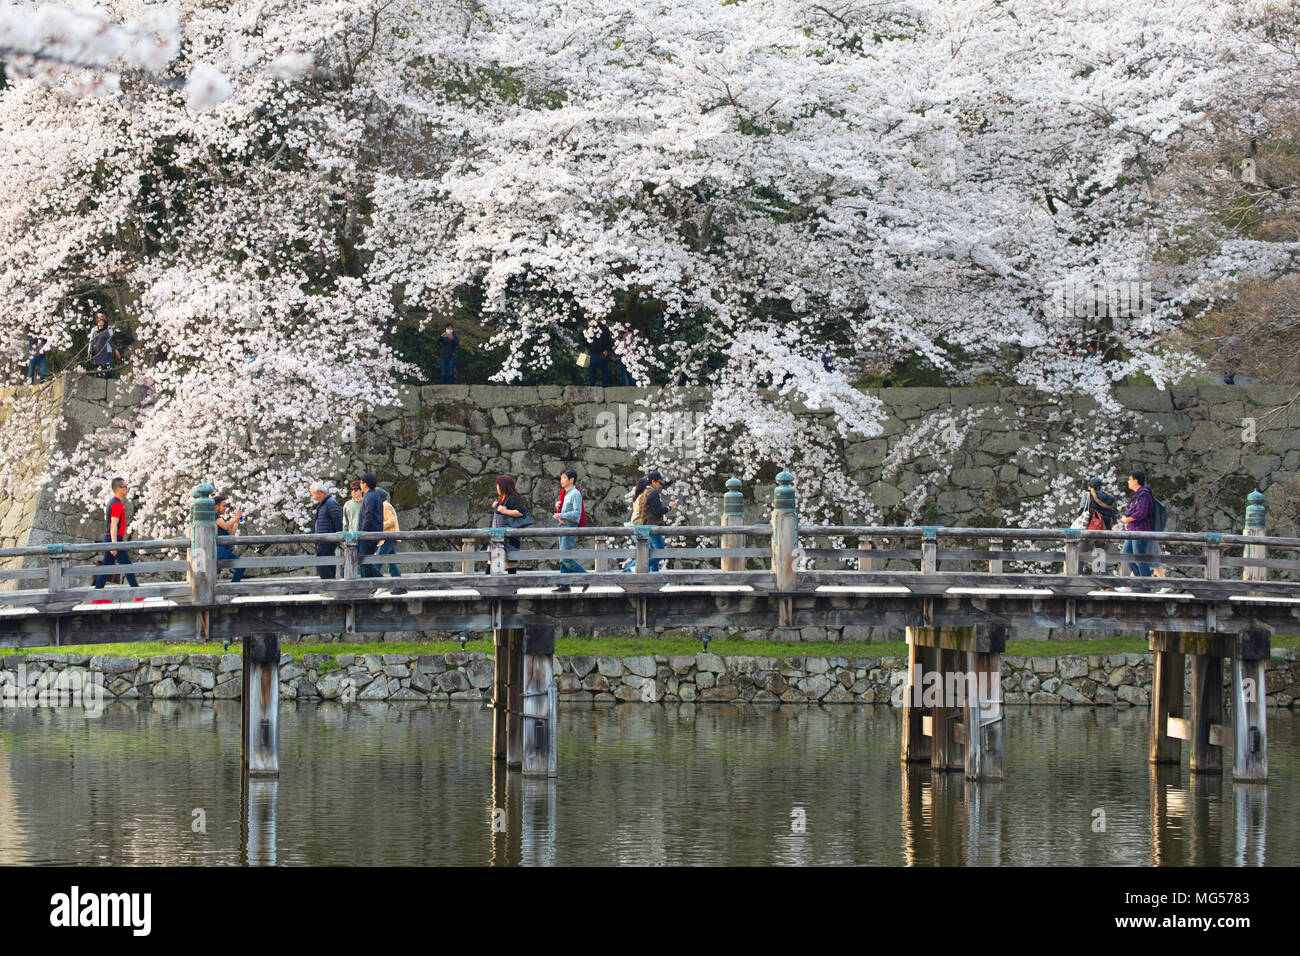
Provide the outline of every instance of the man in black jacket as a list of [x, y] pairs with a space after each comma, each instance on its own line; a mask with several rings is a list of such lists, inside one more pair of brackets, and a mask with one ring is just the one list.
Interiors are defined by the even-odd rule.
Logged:
[[443, 334], [439, 338], [440, 360], [440, 380], [442, 384], [455, 384], [454, 372], [455, 364], [455, 354], [458, 343], [458, 338], [453, 329], [452, 325], [448, 323]]
[[[315, 534], [340, 534], [343, 526], [341, 506], [322, 483], [316, 482], [311, 487], [311, 495], [317, 506], [314, 529]], [[316, 557], [335, 557], [338, 544], [330, 542], [317, 542], [315, 548]], [[317, 568], [320, 579], [335, 579], [337, 569], [332, 565], [319, 565]]]
[[[661, 492], [668, 483], [657, 469], [646, 475], [649, 485], [645, 505], [645, 519], [648, 524], [654, 526], [662, 526], [672, 510], [676, 508], [677, 502], [673, 501], [665, 506], [662, 501]], [[666, 544], [663, 534], [651, 534], [649, 538], [649, 545], [652, 550], [665, 548]], [[649, 562], [649, 572], [659, 571], [659, 559], [651, 558]]]
[[[377, 476], [373, 473], [365, 473], [361, 478], [361, 488], [364, 496], [362, 500], [359, 529], [362, 532], [381, 532], [383, 528], [383, 500], [377, 489]], [[378, 541], [361, 541], [360, 546], [360, 553], [362, 557], [374, 555], [378, 546]], [[361, 571], [363, 577], [380, 577], [381, 572], [378, 566], [362, 564]]]

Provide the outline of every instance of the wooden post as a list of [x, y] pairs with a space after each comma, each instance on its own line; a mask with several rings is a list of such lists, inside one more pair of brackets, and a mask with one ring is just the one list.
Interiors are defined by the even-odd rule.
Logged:
[[1065, 552], [1063, 566], [1063, 575], [1067, 577], [1079, 576], [1080, 570], [1080, 529], [1066, 529]]
[[554, 630], [548, 627], [526, 627], [523, 636], [524, 644], [523, 648], [521, 770], [526, 775], [557, 776], [557, 732], [558, 698], [553, 674]]
[[921, 574], [937, 574], [937, 527], [927, 526], [922, 528], [922, 538], [921, 549], [922, 553], [921, 564]]
[[44, 546], [51, 556], [48, 560], [47, 576], [47, 589], [52, 598], [67, 587], [65, 576], [69, 563], [69, 558], [63, 555], [63, 544], [48, 544]]
[[635, 544], [635, 561], [634, 574], [650, 574], [649, 537], [651, 526], [634, 526]]
[[[196, 487], [192, 494], [190, 538], [188, 556], [189, 564], [188, 577], [191, 589], [191, 600], [194, 605], [201, 608], [215, 603], [215, 589], [217, 577], [217, 529], [215, 519], [215, 503], [212, 497], [214, 487], [206, 481]], [[209, 612], [205, 609], [195, 612], [195, 636], [197, 641], [204, 642], [209, 639]]]
[[509, 665], [509, 629], [493, 629], [494, 651], [494, 676], [492, 704], [494, 716], [492, 753], [493, 759], [503, 761], [507, 760]]
[[[595, 559], [593, 569], [595, 573], [611, 571], [612, 559], [600, 557]], [[593, 546], [593, 550], [602, 551], [606, 550], [606, 540], [603, 538], [595, 538]]]
[[871, 537], [860, 537], [858, 545], [858, 549], [860, 553], [858, 560], [858, 571], [873, 571], [875, 568], [875, 559], [870, 556], [874, 549], [874, 545]]
[[244, 771], [251, 775], [274, 775], [279, 773], [279, 741], [278, 726], [280, 639], [277, 633], [248, 634], [243, 640], [242, 708], [243, 716], [241, 756]]
[[[472, 552], [474, 548], [475, 539], [466, 537], [461, 539], [461, 552]], [[461, 570], [463, 574], [472, 574], [474, 571], [474, 562], [469, 560], [461, 561]]]
[[[988, 562], [988, 573], [1001, 575], [1003, 571], [1003, 560], [1000, 558], [990, 558]], [[1000, 551], [1003, 545], [1003, 539], [989, 539], [989, 552]]]
[[342, 571], [342, 578], [347, 579], [357, 579], [361, 577], [361, 557], [359, 549], [358, 532], [354, 531], [344, 532]]
[[489, 566], [491, 575], [502, 575], [507, 574], [505, 546], [505, 533], [508, 529], [501, 527], [489, 529], [491, 537], [489, 543]]
[[1199, 653], [1192, 655], [1191, 719], [1190, 736], [1192, 747], [1190, 767], [1192, 773], [1204, 772], [1221, 774], [1223, 767], [1222, 735], [1223, 731], [1223, 658], [1212, 654]]
[[976, 696], [967, 698], [964, 719], [966, 736], [965, 771], [967, 777], [978, 780], [1003, 780], [1003, 711], [1000, 670], [1002, 653], [1005, 649], [1006, 627], [978, 625], [977, 630], [986, 629], [984, 634], [979, 634], [975, 648], [988, 647], [988, 651], [976, 649], [966, 653], [966, 664], [968, 672], [975, 675]]
[[922, 684], [924, 670], [932, 669], [932, 649], [920, 643], [923, 636], [921, 632], [934, 630], [908, 627], [906, 633], [909, 655], [908, 671], [902, 701], [901, 755], [903, 762], [931, 762], [931, 741], [923, 732], [923, 719], [926, 710], [922, 705]]
[[1232, 681], [1234, 736], [1234, 780], [1245, 782], [1266, 781], [1268, 773], [1265, 674], [1266, 665], [1271, 655], [1271, 637], [1267, 631], [1249, 630], [1241, 634], [1238, 643], [1237, 653], [1233, 660]]
[[[943, 772], [964, 770], [966, 763], [965, 733], [968, 729], [966, 725], [959, 723], [958, 719], [965, 711], [970, 695], [967, 691], [968, 683], [962, 670], [965, 654], [957, 650], [939, 647], [936, 651], [937, 667], [942, 683], [942, 695], [938, 706], [932, 709], [932, 731], [931, 736], [932, 758], [932, 769]], [[949, 699], [949, 690], [960, 687], [961, 698]], [[943, 630], [972, 632], [974, 628], [964, 627]], [[954, 679], [949, 679], [949, 675], [954, 675]]]
[[793, 486], [794, 475], [784, 470], [776, 476], [777, 486], [773, 497], [772, 524], [772, 568], [778, 593], [778, 626], [793, 626], [793, 594], [797, 586], [794, 556], [797, 545], [797, 529], [796, 494]]
[[[722, 526], [744, 525], [743, 498], [740, 479], [731, 476], [726, 483], [727, 490], [724, 494], [721, 519]], [[725, 572], [743, 571], [746, 563], [744, 558], [723, 557], [721, 561], [721, 570]], [[721, 547], [725, 549], [737, 549], [745, 547], [745, 536], [726, 534], [722, 536]]]
[[506, 733], [506, 766], [511, 769], [519, 769], [522, 765], [522, 742], [523, 662], [524, 635], [522, 629], [512, 628], [506, 630], [507, 642], [507, 710]]
[[1222, 549], [1221, 545], [1222, 533], [1211, 533], [1205, 535], [1206, 540], [1205, 551], [1205, 580], [1220, 580], [1221, 574], [1221, 565]]
[[[1257, 490], [1249, 494], [1243, 535], [1253, 537], [1261, 537], [1265, 535], [1265, 513], [1264, 496]], [[1244, 581], [1266, 581], [1268, 577], [1268, 568], [1245, 565], [1243, 569], [1242, 577]], [[1262, 544], [1243, 546], [1243, 558], [1262, 560], [1267, 557], [1267, 547]]]
[[1169, 718], [1183, 718], [1186, 664], [1177, 632], [1150, 631], [1149, 645], [1154, 655], [1154, 668], [1152, 682], [1149, 734], [1149, 762], [1153, 764], [1179, 763], [1181, 739], [1169, 735]]

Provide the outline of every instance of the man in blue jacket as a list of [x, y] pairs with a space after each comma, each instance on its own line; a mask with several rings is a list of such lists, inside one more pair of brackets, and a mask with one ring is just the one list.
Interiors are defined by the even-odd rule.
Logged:
[[[311, 495], [317, 506], [314, 530], [315, 534], [340, 534], [343, 526], [341, 506], [322, 483], [316, 482], [311, 485]], [[330, 542], [316, 542], [315, 552], [317, 557], [334, 557], [337, 551], [337, 544]], [[319, 565], [317, 569], [320, 579], [335, 579], [337, 569], [332, 565]]]
[[[365, 473], [361, 478], [361, 488], [364, 496], [362, 500], [359, 527], [360, 532], [381, 532], [383, 528], [383, 500], [377, 489], [378, 479], [374, 473]], [[378, 541], [360, 541], [360, 553], [363, 558], [375, 554], [378, 546]], [[361, 571], [363, 577], [381, 577], [381, 571], [378, 566], [362, 564]]]

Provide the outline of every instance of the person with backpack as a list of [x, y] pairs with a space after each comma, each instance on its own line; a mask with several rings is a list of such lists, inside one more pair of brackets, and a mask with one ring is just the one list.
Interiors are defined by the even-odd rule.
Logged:
[[[585, 526], [587, 522], [585, 509], [581, 492], [576, 486], [576, 471], [570, 466], [560, 474], [561, 494], [556, 503], [555, 519], [561, 526], [574, 527]], [[560, 571], [564, 573], [585, 573], [585, 569], [573, 558], [561, 558]], [[560, 536], [559, 547], [562, 551], [574, 550], [578, 536]], [[571, 588], [565, 584], [556, 588], [556, 592], [568, 592]], [[585, 589], [585, 585], [578, 585], [579, 590]]]
[[[668, 483], [657, 469], [647, 475], [648, 486], [645, 492], [645, 500], [643, 512], [643, 520], [647, 525], [661, 526], [667, 523], [666, 519], [677, 506], [677, 502], [673, 501], [666, 505], [662, 503], [661, 493]], [[667, 546], [663, 534], [650, 534], [649, 539], [650, 550], [662, 549]], [[659, 559], [652, 557], [649, 561], [649, 571], [653, 573], [659, 570]]]
[[[1155, 531], [1157, 504], [1150, 490], [1147, 486], [1145, 472], [1137, 467], [1129, 471], [1128, 486], [1133, 493], [1124, 514], [1120, 519], [1129, 531]], [[1147, 556], [1151, 554], [1151, 540], [1127, 539], [1122, 548], [1122, 554]], [[1147, 577], [1152, 576], [1151, 564], [1147, 562], [1129, 562], [1130, 571], [1136, 576]]]
[[[128, 487], [126, 481], [118, 476], [111, 481], [112, 496], [106, 506], [104, 515], [105, 531], [102, 540], [107, 543], [114, 544], [126, 541], [127, 518], [125, 501]], [[127, 549], [110, 549], [105, 552], [102, 563], [105, 567], [115, 564], [132, 565]], [[107, 582], [108, 574], [101, 574], [95, 577], [93, 588], [102, 589]], [[130, 588], [137, 588], [138, 584], [134, 574], [127, 572], [125, 576]], [[135, 598], [136, 602], [144, 598]]]

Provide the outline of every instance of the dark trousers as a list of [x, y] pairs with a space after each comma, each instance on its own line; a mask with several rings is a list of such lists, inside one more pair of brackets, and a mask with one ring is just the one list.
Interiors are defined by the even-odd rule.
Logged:
[[[102, 563], [105, 567], [115, 564], [128, 566], [132, 564], [128, 552], [124, 549], [118, 549], [115, 554], [106, 550]], [[101, 590], [105, 585], [108, 575], [103, 574], [96, 576], [93, 587]], [[131, 588], [139, 587], [134, 575], [128, 572], [124, 575]], [[110, 542], [110, 536], [106, 533], [100, 539], [104, 542]]]
[[440, 359], [441, 365], [441, 384], [455, 384], [454, 379], [454, 371], [455, 361], [454, 357], [443, 357]]
[[[315, 553], [317, 557], [334, 557], [336, 554], [337, 545], [329, 543], [317, 543], [315, 547]], [[317, 567], [318, 574], [321, 579], [335, 579], [337, 568], [332, 566], [321, 565]]]
[[[1150, 555], [1153, 542], [1148, 539], [1126, 539], [1121, 554], [1138, 555]], [[1147, 562], [1129, 562], [1128, 565], [1134, 576], [1152, 576], [1152, 564]]]
[[46, 377], [46, 357], [42, 355], [31, 357], [27, 364], [27, 376], [31, 384], [37, 384], [37, 374], [39, 371], [39, 381], [43, 383]]
[[[377, 542], [371, 541], [363, 541], [359, 543], [359, 551], [360, 555], [363, 559], [368, 556], [372, 556], [376, 553], [377, 547]], [[379, 566], [372, 564], [367, 565], [363, 563], [361, 566], [361, 577], [381, 577], [382, 573]]]
[[[218, 546], [217, 553], [218, 560], [235, 560], [237, 557], [236, 553], [230, 548], [225, 546]], [[247, 569], [243, 568], [235, 568], [232, 574], [231, 583], [237, 583], [242, 579]]]
[[601, 377], [601, 385], [604, 387], [609, 387], [609, 364], [608, 357], [604, 355], [592, 355], [590, 359], [589, 374], [589, 385], [594, 386], [596, 382], [597, 371], [599, 370]]

